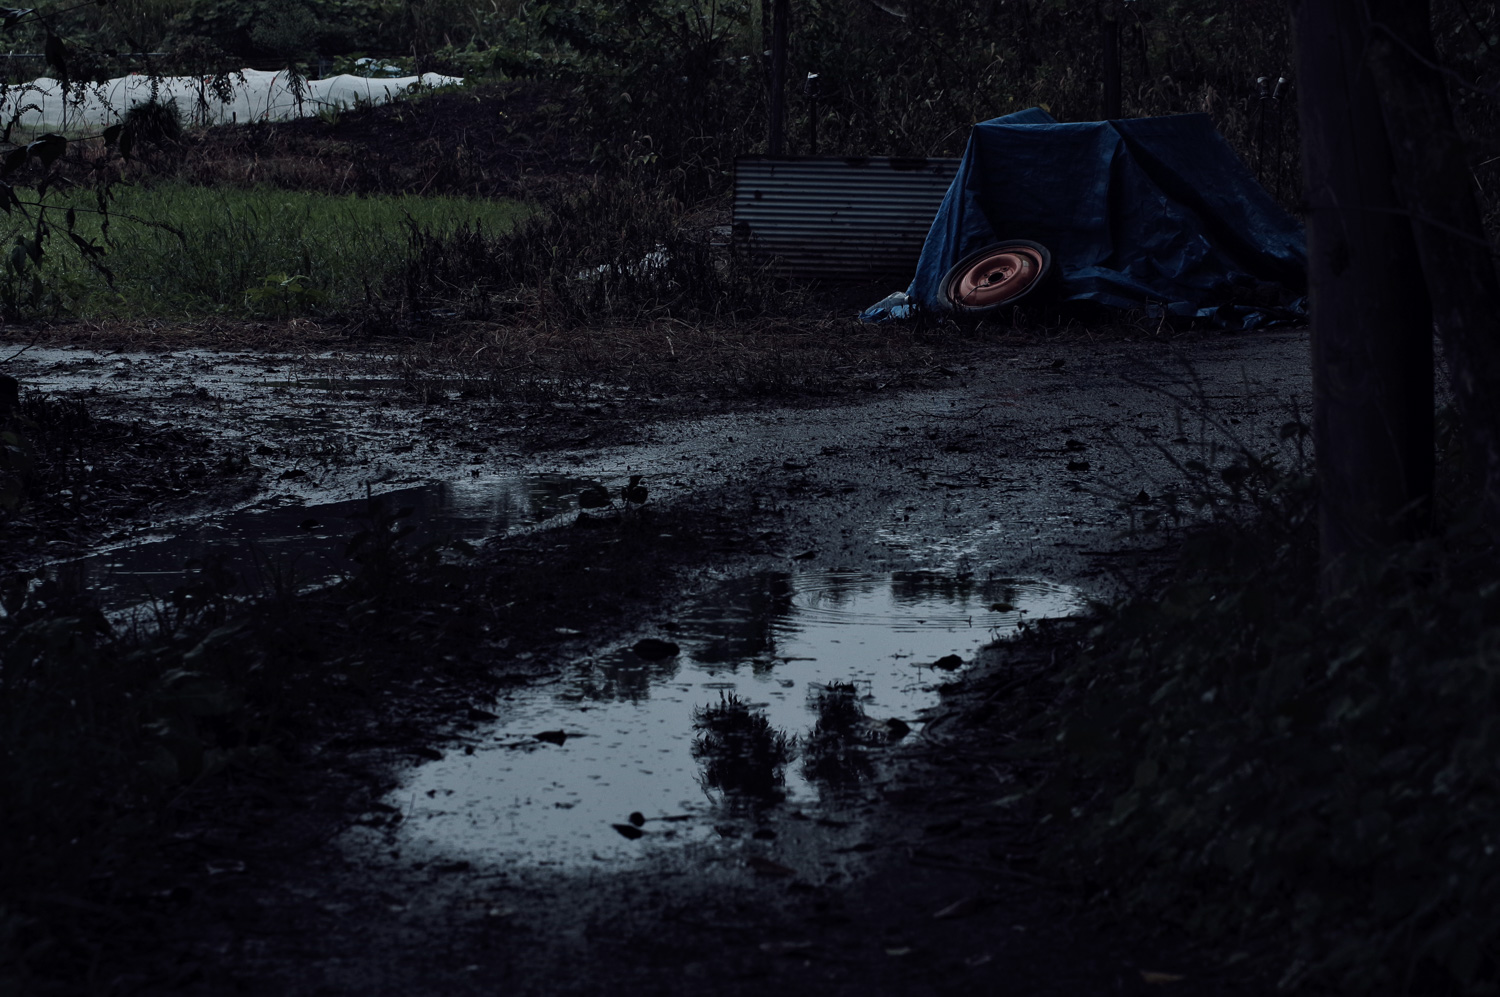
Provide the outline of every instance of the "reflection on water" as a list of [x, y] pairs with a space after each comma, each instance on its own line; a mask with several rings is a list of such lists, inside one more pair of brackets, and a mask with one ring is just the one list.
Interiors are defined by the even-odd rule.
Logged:
[[[920, 709], [935, 702], [934, 685], [947, 677], [928, 666], [951, 654], [969, 662], [979, 647], [1013, 632], [1020, 619], [1069, 615], [1083, 605], [1077, 590], [1040, 581], [960, 579], [920, 573], [884, 574], [837, 572], [803, 576], [767, 574], [737, 581], [683, 609], [662, 628], [682, 653], [651, 662], [627, 648], [576, 662], [555, 682], [515, 691], [500, 704], [501, 721], [466, 752], [416, 768], [390, 801], [408, 813], [400, 834], [412, 845], [555, 865], [631, 858], [663, 841], [698, 841], [715, 835], [714, 822], [754, 798], [785, 799], [785, 806], [834, 808], [872, 772], [875, 746], [898, 737]], [[647, 817], [641, 840], [626, 840], [613, 828], [633, 812]], [[536, 733], [560, 730], [568, 734], [562, 745], [536, 741]]]
[[836, 682], [823, 686], [814, 686], [809, 693], [809, 708], [816, 714], [816, 721], [806, 738], [801, 754], [803, 775], [826, 798], [854, 789], [872, 775], [874, 770], [873, 748], [904, 736], [905, 731], [871, 720], [864, 709], [858, 685], [850, 682]]
[[795, 752], [796, 741], [771, 725], [763, 710], [732, 694], [721, 691], [718, 700], [693, 711], [692, 726], [699, 733], [692, 746], [692, 755], [701, 765], [701, 786], [708, 792], [717, 791], [723, 800], [733, 805], [775, 801], [781, 799], [785, 768]]
[[[248, 509], [224, 516], [186, 522], [157, 535], [145, 537], [80, 558], [50, 565], [47, 574], [91, 590], [105, 611], [122, 610], [148, 599], [167, 599], [174, 590], [197, 583], [206, 569], [220, 573], [243, 593], [258, 591], [275, 575], [305, 585], [332, 579], [353, 566], [344, 556], [348, 540], [364, 525], [359, 521], [367, 506], [364, 500], [310, 506], [290, 505]], [[434, 484], [384, 493], [381, 497], [389, 506], [414, 510], [408, 521], [416, 527], [406, 542], [415, 545], [449, 539], [479, 540], [576, 509], [578, 490], [596, 483], [557, 474], [482, 478]]]

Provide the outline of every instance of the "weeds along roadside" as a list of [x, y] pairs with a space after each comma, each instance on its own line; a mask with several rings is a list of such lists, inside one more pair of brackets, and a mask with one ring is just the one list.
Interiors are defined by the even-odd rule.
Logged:
[[623, 321], [637, 323], [657, 318], [720, 321], [790, 311], [797, 301], [790, 284], [764, 264], [730, 251], [727, 212], [722, 198], [685, 202], [657, 174], [625, 174], [584, 180], [551, 196], [506, 233], [489, 233], [466, 227], [442, 236], [410, 226], [405, 264], [371, 289], [366, 302], [370, 321], [389, 329], [409, 328], [435, 318], [495, 320], [508, 324], [576, 325]]
[[[1006, 752], [1041, 764], [1023, 802], [1052, 837], [1051, 866], [1119, 910], [1189, 933], [1215, 947], [1230, 965], [1249, 956], [1290, 991], [1490, 993], [1497, 980], [1500, 807], [1494, 759], [1500, 751], [1500, 689], [1495, 661], [1500, 642], [1500, 583], [1490, 546], [1456, 500], [1443, 507], [1436, 535], [1365, 565], [1352, 588], [1321, 606], [1317, 591], [1317, 545], [1310, 481], [1244, 451], [1228, 452], [1221, 467], [1191, 467], [1180, 495], [1248, 499], [1248, 518], [1222, 517], [1189, 533], [1171, 579], [1161, 588], [1110, 606], [1068, 635], [1077, 655], [1042, 705], [1023, 717], [1021, 739]], [[1445, 443], [1443, 476], [1462, 480], [1462, 456]]]

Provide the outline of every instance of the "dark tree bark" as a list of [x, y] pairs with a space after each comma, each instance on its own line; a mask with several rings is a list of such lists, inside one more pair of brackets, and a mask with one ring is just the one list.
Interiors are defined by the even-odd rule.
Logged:
[[1365, 56], [1366, 38], [1358, 5], [1324, 0], [1294, 0], [1306, 190], [1314, 375], [1314, 428], [1321, 496], [1320, 527], [1325, 589], [1336, 589], [1361, 555], [1416, 536], [1429, 525], [1433, 470], [1432, 318], [1408, 218], [1396, 196], [1392, 158], [1376, 90]]
[[1500, 285], [1474, 193], [1469, 168], [1432, 43], [1430, 0], [1369, 0], [1365, 8], [1366, 60], [1375, 80], [1400, 188], [1420, 256], [1421, 268], [1447, 362], [1451, 385], [1472, 456], [1482, 474], [1484, 513], [1492, 534], [1500, 530]]

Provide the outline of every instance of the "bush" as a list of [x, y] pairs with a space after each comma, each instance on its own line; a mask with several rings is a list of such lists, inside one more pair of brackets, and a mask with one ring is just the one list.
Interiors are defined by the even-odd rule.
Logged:
[[[1357, 566], [1355, 584], [1335, 598], [1320, 599], [1316, 531], [1308, 498], [1271, 488], [1258, 499], [1262, 513], [1247, 520], [1224, 519], [1189, 538], [1166, 590], [1113, 605], [1079, 638], [1079, 654], [1058, 704], [1033, 720], [1035, 734], [1047, 731], [1058, 767], [1036, 796], [1048, 819], [1067, 826], [1055, 858], [1083, 882], [1105, 886], [1127, 908], [1229, 945], [1295, 941], [1295, 960], [1281, 966], [1284, 986], [1335, 985], [1352, 992], [1492, 993], [1500, 979], [1500, 854], [1500, 782], [1494, 765], [1500, 742], [1500, 579], [1491, 545], [1470, 520], [1454, 514], [1443, 533]], [[1245, 489], [1263, 474], [1231, 476]]]
[[558, 194], [507, 233], [491, 233], [466, 225], [442, 236], [413, 226], [408, 229], [409, 249], [405, 264], [388, 277], [370, 302], [383, 325], [399, 327], [436, 312], [480, 319], [512, 314], [519, 321], [571, 323], [611, 318], [634, 321], [664, 316], [724, 318], [775, 311], [788, 301], [788, 289], [763, 266], [732, 254], [715, 240], [714, 215], [698, 216], [667, 192], [628, 177], [593, 180], [572, 191]]

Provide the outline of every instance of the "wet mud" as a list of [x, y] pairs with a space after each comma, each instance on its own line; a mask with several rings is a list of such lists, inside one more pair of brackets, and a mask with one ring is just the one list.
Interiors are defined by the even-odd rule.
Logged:
[[325, 730], [274, 792], [295, 800], [218, 808], [205, 796], [163, 890], [185, 887], [168, 944], [115, 980], [120, 993], [746, 993], [1155, 992], [1155, 971], [1187, 972], [1204, 994], [1239, 986], [1138, 926], [1100, 927], [1033, 871], [1046, 830], [1017, 822], [1006, 808], [1025, 763], [1003, 756], [1006, 729], [984, 697], [1050, 662], [1018, 659], [1003, 640], [1023, 617], [1056, 617], [1152, 577], [1171, 538], [1145, 528], [1138, 499], [1169, 486], [1178, 465], [1226, 439], [1271, 440], [1308, 384], [1305, 332], [1204, 339], [1172, 354], [1151, 343], [1002, 346], [939, 389], [823, 405], [703, 406], [667, 418], [616, 407], [516, 414], [452, 396], [413, 402], [382, 357], [217, 355], [207, 351], [108, 356], [81, 349], [30, 350], [9, 368], [32, 390], [85, 399], [113, 419], [184, 429], [247, 457], [255, 486], [232, 501], [138, 513], [110, 525], [108, 546], [30, 562], [81, 577], [117, 608], [214, 556], [300, 563], [309, 585], [338, 576], [347, 520], [370, 494], [413, 509], [411, 538], [464, 571], [530, 581], [496, 609], [511, 635], [466, 639], [460, 631], [389, 653], [434, 663], [461, 649], [481, 683], [407, 683], [401, 703], [369, 708], [409, 714], [381, 735]]

